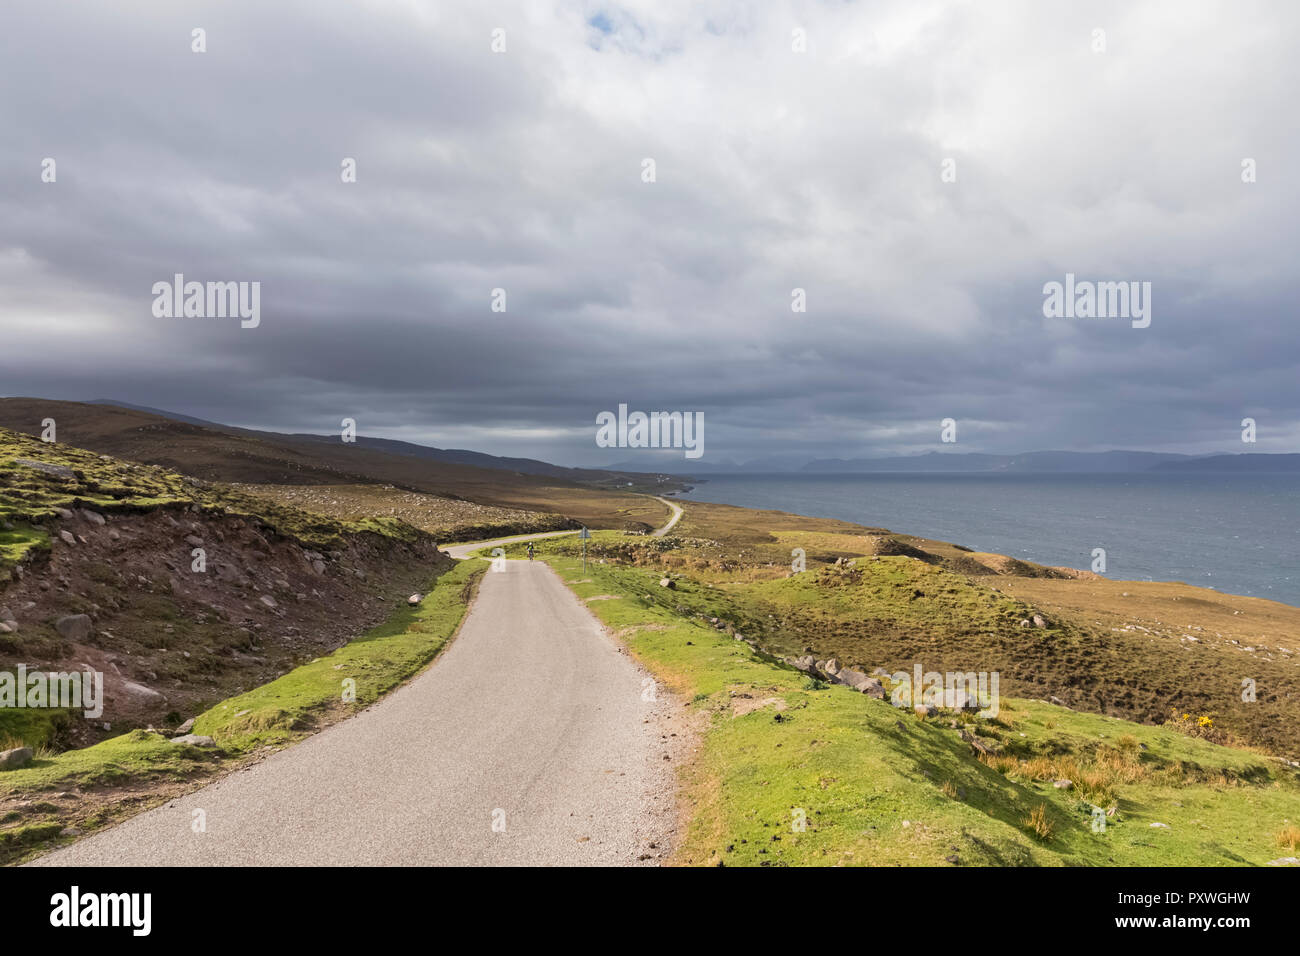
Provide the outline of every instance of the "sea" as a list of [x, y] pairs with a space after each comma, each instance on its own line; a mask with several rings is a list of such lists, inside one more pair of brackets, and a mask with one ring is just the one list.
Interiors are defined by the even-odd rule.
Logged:
[[1151, 581], [1173, 581], [1300, 606], [1300, 475], [1140, 474], [915, 474], [710, 476], [679, 497], [842, 520], [945, 541], [1043, 564], [1091, 570], [1096, 548], [1105, 549], [1106, 578]]

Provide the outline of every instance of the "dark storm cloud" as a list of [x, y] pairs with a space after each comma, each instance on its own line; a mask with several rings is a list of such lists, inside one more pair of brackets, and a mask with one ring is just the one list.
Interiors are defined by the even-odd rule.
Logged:
[[[1122, 447], [1237, 452], [1240, 418], [1258, 418], [1261, 452], [1294, 450], [1300, 437], [1295, 310], [1294, 46], [1300, 14], [1280, 4], [1002, 4], [744, 5], [720, 1], [666, 11], [661, 4], [249, 4], [14, 5], [1, 39], [0, 393], [132, 401], [244, 425], [322, 432], [353, 416], [367, 433], [587, 464], [628, 457], [594, 447], [595, 414], [618, 407], [704, 411], [707, 457], [875, 454], [936, 448], [941, 418], [959, 421], [959, 451]], [[1044, 319], [1042, 285], [1072, 271], [1082, 279], [1151, 281], [1155, 293], [1152, 327], [1134, 330], [1124, 319]], [[153, 317], [151, 286], [179, 271], [189, 279], [262, 282], [262, 323]], [[342, 158], [357, 158], [358, 183], [340, 183]], [[192, 28], [207, 29], [208, 53], [189, 52]], [[40, 161], [57, 159], [58, 183], [40, 183]], [[1258, 161], [1259, 182], [1241, 182], [1242, 158]], [[507, 290], [508, 312], [489, 311], [492, 289]], [[808, 312], [790, 312], [793, 288], [807, 290]], [[642, 158], [656, 159], [657, 182], [640, 182]], [[490, 52], [493, 28], [506, 28], [507, 52]], [[808, 52], [791, 52], [792, 28], [807, 31]], [[939, 179], [946, 157], [956, 159], [957, 182]], [[1092, 52], [1093, 29], [1105, 29], [1106, 53]]]

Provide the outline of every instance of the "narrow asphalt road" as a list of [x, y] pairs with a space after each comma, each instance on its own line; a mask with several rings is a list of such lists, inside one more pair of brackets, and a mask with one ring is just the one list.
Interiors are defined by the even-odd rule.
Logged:
[[683, 509], [674, 502], [662, 497], [656, 496], [652, 496], [657, 500], [669, 507], [672, 511], [672, 515], [669, 521], [663, 526], [653, 531], [651, 536], [661, 537], [665, 536], [678, 522], [683, 517]]
[[[454, 643], [425, 672], [372, 707], [248, 768], [36, 861], [36, 865], [220, 865], [633, 864], [643, 855], [652, 863], [669, 842], [674, 815], [671, 763], [665, 760], [658, 721], [668, 700], [643, 700], [643, 674], [583, 605], [542, 562], [514, 561], [484, 575], [480, 592]], [[204, 811], [205, 832], [194, 832], [198, 810]]]

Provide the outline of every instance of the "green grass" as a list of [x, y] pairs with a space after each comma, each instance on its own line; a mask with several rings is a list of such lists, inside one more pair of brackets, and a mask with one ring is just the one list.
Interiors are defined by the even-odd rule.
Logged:
[[[148, 794], [150, 786], [173, 783], [234, 766], [239, 759], [260, 748], [284, 746], [338, 718], [370, 704], [417, 673], [445, 647], [462, 621], [476, 582], [487, 565], [463, 561], [439, 577], [418, 607], [401, 607], [388, 621], [329, 655], [314, 660], [265, 685], [216, 705], [197, 717], [193, 733], [214, 737], [216, 748], [195, 748], [174, 744], [161, 735], [137, 729], [83, 749], [53, 754], [40, 753], [24, 768], [0, 773], [0, 800], [7, 802], [55, 790], [129, 787], [135, 795]], [[23, 812], [14, 820], [0, 819], [0, 862], [10, 862], [71, 823], [87, 830], [121, 812], [113, 807], [87, 821], [52, 804], [33, 822]], [[344, 679], [356, 680], [355, 702], [343, 702]]]
[[[641, 594], [661, 608], [720, 618], [776, 656], [814, 655], [863, 670], [910, 671], [917, 661], [930, 671], [998, 671], [1004, 695], [1036, 699], [1058, 697], [1076, 709], [1155, 725], [1169, 720], [1171, 710], [1212, 717], [1221, 742], [1239, 741], [1295, 758], [1300, 756], [1300, 695], [1295, 695], [1300, 608], [1172, 584], [1051, 578], [1052, 569], [1018, 563], [1015, 575], [992, 573], [990, 567], [1004, 563], [997, 555], [979, 555], [981, 573], [962, 570], [972, 556], [953, 545], [886, 533], [790, 529], [795, 517], [751, 511], [756, 529], [741, 530], [737, 509], [691, 504], [682, 523], [693, 536], [639, 537], [599, 531], [588, 544], [592, 558], [675, 576], [673, 590], [649, 584]], [[554, 539], [537, 544], [542, 554], [573, 556], [577, 541]], [[792, 575], [789, 556], [795, 546], [805, 550], [808, 569]], [[1253, 677], [1261, 690], [1256, 701], [1241, 700], [1242, 677]], [[1037, 613], [1046, 620], [1047, 627], [1021, 626]]]
[[0, 567], [16, 564], [25, 558], [29, 552], [49, 548], [49, 535], [45, 530], [32, 526], [25, 522], [15, 522], [11, 528], [6, 529], [0, 528]]
[[[1004, 699], [997, 721], [979, 721], [978, 733], [1003, 754], [993, 762], [978, 759], [945, 717], [923, 719], [837, 685], [818, 690], [798, 671], [760, 659], [749, 647], [661, 603], [657, 569], [590, 563], [586, 575], [572, 555], [552, 553], [546, 557], [579, 596], [618, 595], [589, 605], [675, 693], [705, 715], [706, 725], [698, 755], [684, 776], [685, 798], [693, 810], [675, 857], [683, 864], [735, 865], [1260, 865], [1281, 855], [1275, 834], [1300, 817], [1300, 790], [1295, 773], [1263, 755], [1208, 743], [1167, 729], [1077, 712], [1036, 701]], [[1039, 777], [1053, 759], [1088, 775], [1115, 803], [1104, 833], [1093, 833], [1093, 807], [1080, 796], [1086, 781], [1066, 791]], [[784, 711], [768, 706], [734, 717], [734, 701], [783, 700]], [[797, 810], [807, 818], [806, 831], [795, 831]]]
[[0, 749], [23, 746], [38, 748], [53, 745], [61, 733], [71, 725], [74, 711], [62, 708], [21, 708], [10, 707], [0, 709]]
[[[312, 726], [317, 714], [365, 707], [414, 674], [437, 655], [455, 631], [466, 609], [470, 586], [486, 566], [463, 561], [444, 574], [418, 607], [400, 609], [385, 623], [329, 655], [299, 667], [276, 680], [214, 706], [196, 719], [193, 733], [212, 736], [226, 750], [243, 750], [286, 742]], [[355, 681], [355, 703], [343, 704], [344, 680]]]

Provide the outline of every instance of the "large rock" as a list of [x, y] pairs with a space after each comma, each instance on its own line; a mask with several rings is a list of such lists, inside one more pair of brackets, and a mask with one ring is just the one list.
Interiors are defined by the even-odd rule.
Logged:
[[669, 577], [664, 577], [659, 580], [659, 587], [670, 589], [675, 589], [675, 583]]
[[93, 625], [89, 616], [84, 614], [64, 616], [58, 619], [54, 625], [60, 635], [69, 640], [80, 642], [86, 640], [93, 632]]
[[790, 659], [791, 665], [802, 672], [814, 676], [820, 676], [816, 667], [816, 661], [813, 655], [809, 654], [802, 656]]
[[882, 682], [878, 679], [852, 668], [841, 668], [835, 676], [838, 683], [847, 685], [860, 692], [882, 700], [884, 696], [884, 688]]
[[26, 747], [20, 747], [12, 749], [0, 751], [0, 770], [16, 769], [25, 765], [33, 758], [33, 749]]
[[104, 516], [96, 512], [85, 509], [82, 509], [81, 513], [84, 519], [90, 523], [99, 526], [103, 526], [107, 523]]
[[189, 734], [193, 729], [195, 722], [195, 718], [191, 717], [182, 723], [177, 729], [177, 733], [181, 735]]
[[75, 472], [69, 467], [62, 465], [27, 459], [14, 459], [14, 464], [34, 469], [64, 480], [75, 480], [77, 476]]
[[420, 593], [413, 593], [408, 598], [408, 605], [413, 606], [418, 606], [421, 602], [422, 599]]
[[173, 738], [171, 742], [177, 744], [204, 748], [215, 747], [215, 742], [212, 737], [204, 735], [196, 735], [192, 733]]
[[59, 538], [65, 543], [71, 545], [76, 545], [76, 539], [73, 534], [66, 530], [59, 530]]
[[143, 685], [129, 681], [123, 681], [122, 686], [123, 691], [129, 695], [139, 700], [152, 703], [161, 702], [165, 701], [164, 695], [153, 689]]
[[873, 698], [882, 700], [886, 698], [886, 691], [884, 685], [879, 679], [873, 678], [868, 678], [868, 680], [864, 685], [857, 687], [859, 691]]

